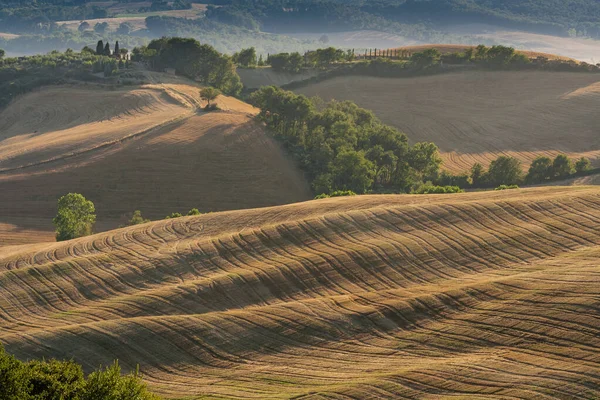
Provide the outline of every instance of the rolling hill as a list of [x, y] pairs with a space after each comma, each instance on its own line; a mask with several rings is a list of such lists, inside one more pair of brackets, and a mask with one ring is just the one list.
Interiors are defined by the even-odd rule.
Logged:
[[327, 199], [261, 209], [232, 211], [154, 222], [60, 243], [48, 243], [0, 248], [0, 342], [19, 357], [72, 357], [89, 369], [117, 358], [129, 370], [138, 363], [153, 389], [169, 398], [352, 399], [357, 398], [590, 399], [600, 391], [600, 320], [599, 316], [600, 190], [596, 187], [557, 187], [449, 195], [382, 195]]
[[469, 71], [406, 79], [367, 77], [339, 77], [306, 86], [295, 91], [310, 96], [318, 95], [324, 99], [352, 100], [362, 107], [372, 110], [384, 122], [406, 133], [412, 142], [432, 141], [438, 145], [441, 151], [445, 169], [454, 172], [466, 172], [476, 161], [486, 165], [500, 154], [512, 155], [523, 161], [525, 169], [537, 155], [554, 156], [562, 151], [572, 157], [588, 156], [594, 165], [600, 166], [600, 141], [597, 128], [600, 120], [597, 110], [600, 105], [600, 76], [595, 74], [523, 71]]
[[222, 110], [211, 114], [200, 111], [199, 88], [190, 83], [174, 77], [149, 75], [152, 80], [159, 78], [168, 83], [154, 83], [128, 89], [110, 90], [99, 87], [70, 86], [50, 87], [22, 97], [0, 113], [0, 246], [53, 240], [52, 219], [56, 212], [56, 200], [68, 192], [80, 192], [95, 203], [98, 216], [97, 231], [112, 229], [125, 222], [124, 215], [140, 209], [146, 217], [157, 219], [173, 212], [185, 212], [194, 207], [204, 212], [277, 205], [310, 199], [311, 193], [302, 175], [279, 147], [253, 118], [256, 112], [254, 108], [236, 99], [221, 96], [217, 101]]

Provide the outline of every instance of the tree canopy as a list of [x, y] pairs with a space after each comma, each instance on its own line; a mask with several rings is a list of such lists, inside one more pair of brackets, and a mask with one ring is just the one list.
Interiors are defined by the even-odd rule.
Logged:
[[58, 199], [58, 209], [57, 214], [53, 221], [56, 228], [56, 240], [61, 241], [73, 239], [91, 234], [93, 225], [96, 221], [95, 208], [93, 203], [80, 194], [74, 193], [70, 193]]

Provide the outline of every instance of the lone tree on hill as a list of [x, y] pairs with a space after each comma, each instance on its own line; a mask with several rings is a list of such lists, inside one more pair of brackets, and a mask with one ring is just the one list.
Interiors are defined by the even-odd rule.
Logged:
[[97, 42], [96, 53], [98, 55], [103, 55], [104, 53], [104, 44], [102, 40], [100, 40]]
[[211, 87], [205, 87], [207, 88], [203, 88], [200, 92], [200, 96], [202, 99], [207, 101], [207, 105], [206, 108], [210, 108], [211, 104], [211, 101], [214, 101], [221, 93], [218, 89]]
[[61, 241], [73, 239], [91, 234], [93, 225], [96, 221], [95, 208], [93, 203], [80, 194], [74, 193], [70, 193], [58, 199], [58, 208], [57, 215], [53, 220], [56, 230], [56, 240]]

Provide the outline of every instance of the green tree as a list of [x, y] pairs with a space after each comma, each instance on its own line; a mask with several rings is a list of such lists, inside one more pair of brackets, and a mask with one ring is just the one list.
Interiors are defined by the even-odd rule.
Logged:
[[539, 183], [549, 179], [552, 177], [552, 161], [550, 158], [543, 156], [539, 156], [535, 158], [530, 166], [526, 179], [529, 183]]
[[138, 371], [128, 375], [121, 376], [121, 369], [117, 361], [112, 366], [92, 372], [88, 377], [80, 400], [158, 400], [158, 397], [149, 392]]
[[187, 214], [188, 216], [192, 216], [201, 215], [201, 212], [196, 208], [192, 208]]
[[439, 168], [442, 162], [437, 146], [433, 143], [429, 142], [418, 142], [409, 150], [409, 163], [419, 176], [425, 180], [436, 178], [439, 171]]
[[48, 400], [78, 400], [83, 391], [83, 387], [85, 382], [84, 375], [81, 366], [72, 361], [61, 361], [53, 359], [41, 361], [34, 360], [24, 364], [24, 370], [29, 382], [29, 392], [31, 399]]
[[364, 153], [351, 150], [345, 150], [337, 155], [332, 163], [331, 172], [333, 179], [333, 185], [336, 190], [350, 190], [356, 193], [364, 193], [369, 190], [373, 182], [373, 178], [375, 173], [375, 169], [372, 162], [365, 158]]
[[572, 164], [570, 160], [567, 156], [563, 154], [558, 154], [555, 158], [552, 163], [552, 173], [553, 177], [560, 178], [564, 178], [569, 176], [572, 172], [573, 168]]
[[441, 56], [441, 54], [437, 48], [433, 48], [420, 52], [414, 53], [411, 57], [410, 61], [421, 67], [425, 67], [439, 63]]
[[23, 371], [22, 363], [11, 355], [6, 353], [3, 346], [0, 343], [0, 399], [5, 400], [22, 400], [28, 398], [28, 382]]
[[486, 174], [483, 167], [480, 163], [475, 163], [472, 167], [470, 172], [470, 176], [472, 184], [475, 187], [479, 187], [485, 184], [485, 180]]
[[143, 217], [141, 211], [136, 209], [133, 213], [132, 218], [128, 221], [127, 226], [131, 226], [145, 223], [150, 222], [150, 220]]
[[114, 55], [116, 56], [120, 56], [120, 50], [119, 43], [120, 42], [116, 41], [114, 49]]
[[245, 67], [255, 67], [257, 63], [257, 56], [256, 51], [254, 47], [253, 47], [246, 49], [242, 49], [239, 53], [237, 57], [237, 63], [242, 66]]
[[108, 41], [107, 41], [104, 48], [103, 53], [104, 55], [109, 56], [111, 55], [110, 45]]
[[580, 159], [576, 161], [575, 165], [575, 169], [578, 174], [584, 173], [584, 172], [588, 171], [591, 167], [591, 165], [590, 160], [584, 157], [581, 157]]
[[104, 44], [102, 40], [100, 40], [97, 42], [96, 53], [98, 55], [104, 55]]
[[200, 90], [200, 98], [208, 102], [206, 108], [210, 108], [211, 104], [211, 101], [214, 101], [221, 93], [218, 89], [211, 87], [206, 87]]
[[523, 174], [520, 161], [513, 157], [507, 156], [501, 156], [492, 161], [488, 169], [488, 179], [493, 186], [499, 186], [503, 184], [510, 185], [517, 184], [521, 182]]
[[74, 193], [70, 193], [58, 199], [58, 208], [57, 215], [53, 220], [56, 230], [56, 240], [61, 241], [73, 239], [91, 234], [93, 225], [96, 221], [95, 208], [93, 203], [80, 194]]

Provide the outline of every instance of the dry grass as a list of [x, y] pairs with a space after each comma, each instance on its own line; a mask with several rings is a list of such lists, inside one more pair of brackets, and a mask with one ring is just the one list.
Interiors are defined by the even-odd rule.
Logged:
[[174, 79], [172, 83], [156, 83], [133, 89], [116, 91], [74, 87], [49, 88], [20, 98], [0, 115], [4, 129], [0, 128], [4, 140], [0, 140], [0, 217], [0, 246], [53, 240], [52, 222], [58, 197], [69, 192], [81, 193], [95, 203], [98, 215], [97, 231], [113, 229], [123, 222], [122, 216], [139, 208], [149, 218], [157, 219], [176, 211], [184, 213], [195, 206], [204, 212], [277, 205], [310, 199], [311, 193], [304, 178], [274, 140], [267, 136], [262, 126], [253, 120], [256, 109], [236, 99], [220, 96], [217, 102], [224, 111], [211, 113], [197, 112], [197, 108], [204, 105], [199, 98], [199, 88]]
[[[450, 44], [429, 44], [425, 45], [415, 45], [396, 48], [400, 50], [408, 51], [412, 53], [425, 51], [425, 50], [434, 48], [438, 50], [441, 54], [458, 53], [464, 52], [468, 49], [473, 49], [477, 46]], [[561, 60], [566, 61], [570, 60], [577, 61], [572, 58], [548, 53], [533, 51], [521, 50], [517, 50], [517, 53], [521, 53], [532, 59], [540, 57], [544, 57], [550, 60]]]
[[561, 151], [573, 157], [588, 156], [596, 166], [600, 166], [600, 138], [597, 133], [600, 117], [597, 111], [600, 104], [599, 76], [595, 74], [522, 71], [498, 72], [468, 72], [406, 79], [365, 77], [340, 77], [301, 88], [297, 92], [311, 96], [318, 95], [325, 99], [351, 100], [372, 111], [385, 122], [405, 132], [412, 142], [433, 141], [440, 147], [444, 161], [444, 168], [454, 172], [467, 171], [476, 161], [486, 165], [500, 154], [515, 156], [523, 161], [525, 169], [537, 155], [554, 156]]
[[600, 320], [598, 316], [600, 237], [600, 191], [597, 187], [535, 189], [451, 195], [364, 196], [321, 200], [271, 208], [228, 212], [156, 222], [58, 244], [42, 244], [0, 249], [0, 341], [21, 358], [49, 356], [73, 358], [89, 369], [117, 358], [127, 369], [139, 364], [153, 388], [167, 397], [348, 399], [357, 398], [590, 399], [600, 391]]

